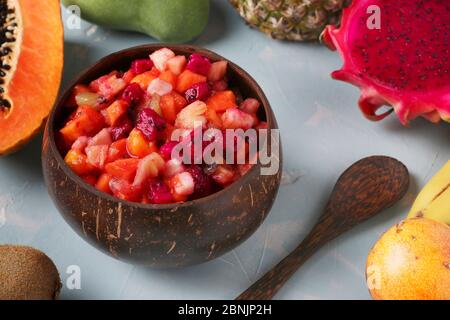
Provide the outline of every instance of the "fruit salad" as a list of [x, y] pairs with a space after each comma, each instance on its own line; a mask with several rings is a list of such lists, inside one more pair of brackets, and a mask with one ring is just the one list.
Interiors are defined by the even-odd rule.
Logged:
[[[196, 53], [189, 56], [177, 55], [169, 49], [163, 48], [150, 54], [148, 58], [133, 61], [128, 71], [114, 71], [87, 84], [76, 85], [70, 98], [66, 103], [68, 110], [74, 110], [68, 117], [57, 135], [59, 146], [64, 154], [67, 165], [86, 182], [99, 190], [124, 200], [152, 204], [164, 204], [187, 201], [207, 196], [224, 188], [238, 179], [252, 167], [252, 163], [231, 164], [227, 163], [213, 164], [198, 163], [192, 164], [183, 162], [180, 158], [173, 156], [173, 150], [184, 139], [193, 135], [197, 129], [215, 128], [223, 132], [227, 129], [267, 128], [267, 123], [261, 119], [260, 101], [252, 98], [244, 99], [238, 89], [232, 87], [227, 78], [228, 61], [212, 62], [206, 57]], [[172, 134], [178, 129], [186, 133], [176, 139]]]

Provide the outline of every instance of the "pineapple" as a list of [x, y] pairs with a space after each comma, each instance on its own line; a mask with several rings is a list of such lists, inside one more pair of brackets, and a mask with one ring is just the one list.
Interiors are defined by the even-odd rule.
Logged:
[[229, 0], [232, 4], [246, 21], [250, 25], [260, 30], [275, 39], [299, 41], [305, 41], [318, 40], [325, 27], [330, 24], [334, 25], [339, 24], [342, 10], [351, 3], [351, 0]]

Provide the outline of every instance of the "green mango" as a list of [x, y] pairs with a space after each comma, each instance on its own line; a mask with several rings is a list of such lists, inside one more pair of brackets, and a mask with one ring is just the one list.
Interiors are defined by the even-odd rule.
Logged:
[[73, 5], [78, 6], [81, 10], [81, 18], [96, 24], [120, 30], [127, 30], [141, 32], [149, 35], [159, 40], [170, 42], [185, 42], [190, 40], [199, 35], [207, 25], [210, 5], [209, 0], [61, 0], [66, 7]]

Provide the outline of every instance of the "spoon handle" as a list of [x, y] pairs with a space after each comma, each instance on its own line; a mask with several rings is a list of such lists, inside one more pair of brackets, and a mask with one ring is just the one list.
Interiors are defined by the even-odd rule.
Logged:
[[320, 248], [331, 239], [328, 237], [322, 237], [327, 233], [319, 232], [319, 229], [315, 228], [305, 240], [292, 252], [279, 263], [239, 296], [236, 300], [271, 300], [275, 295], [299, 268]]

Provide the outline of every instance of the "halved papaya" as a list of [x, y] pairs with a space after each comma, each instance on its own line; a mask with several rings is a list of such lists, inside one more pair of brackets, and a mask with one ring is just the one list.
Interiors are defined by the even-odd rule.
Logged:
[[57, 97], [60, 84], [63, 66], [63, 28], [59, 0], [34, 1], [26, 0], [0, 0], [0, 135], [0, 155], [9, 154], [17, 150], [37, 134], [45, 121]]

